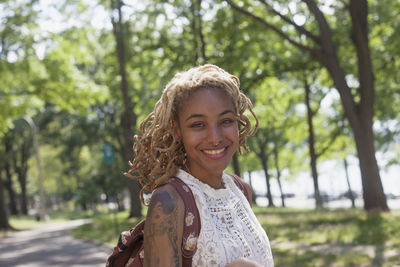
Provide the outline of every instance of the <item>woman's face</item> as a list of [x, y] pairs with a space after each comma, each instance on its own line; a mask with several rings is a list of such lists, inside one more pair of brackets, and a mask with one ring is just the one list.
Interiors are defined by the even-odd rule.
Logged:
[[178, 111], [178, 124], [175, 124], [174, 130], [177, 135], [183, 142], [187, 155], [187, 165], [191, 173], [199, 179], [205, 181], [221, 175], [223, 171], [229, 164], [233, 155], [238, 147], [239, 137], [238, 124], [234, 104], [229, 96], [217, 89], [209, 88], [203, 88], [197, 90], [184, 101]]

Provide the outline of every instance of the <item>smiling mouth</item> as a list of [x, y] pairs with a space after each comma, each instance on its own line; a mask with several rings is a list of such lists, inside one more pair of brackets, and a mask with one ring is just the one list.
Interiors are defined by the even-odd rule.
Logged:
[[227, 148], [220, 148], [222, 149], [214, 150], [203, 150], [203, 152], [209, 155], [216, 155], [221, 153]]

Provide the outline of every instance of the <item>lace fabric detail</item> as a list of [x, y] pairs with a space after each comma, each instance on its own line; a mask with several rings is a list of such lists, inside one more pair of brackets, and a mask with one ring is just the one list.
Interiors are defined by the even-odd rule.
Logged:
[[273, 260], [270, 245], [267, 235], [254, 214], [246, 198], [236, 185], [230, 175], [223, 174], [223, 178], [224, 188], [219, 189], [215, 189], [204, 183], [182, 170], [178, 170], [177, 176], [185, 182], [192, 190], [201, 219], [201, 230], [197, 242], [197, 251], [193, 257], [192, 266], [223, 266], [240, 257], [244, 257], [255, 261], [264, 266], [273, 267]]

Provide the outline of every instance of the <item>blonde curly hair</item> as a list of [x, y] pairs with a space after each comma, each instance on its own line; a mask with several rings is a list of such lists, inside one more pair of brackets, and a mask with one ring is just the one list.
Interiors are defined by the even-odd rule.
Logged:
[[[175, 135], [173, 128], [174, 121], [178, 120], [178, 112], [183, 102], [196, 90], [202, 88], [211, 88], [222, 91], [232, 98], [237, 115], [239, 126], [239, 153], [242, 155], [241, 146], [247, 151], [249, 150], [246, 144], [246, 139], [254, 134], [258, 126], [258, 120], [252, 109], [252, 104], [250, 99], [240, 92], [240, 84], [239, 80], [236, 76], [232, 75], [215, 65], [207, 64], [205, 65], [192, 68], [185, 72], [177, 73], [165, 88], [153, 111], [145, 118], [140, 125], [141, 136], [134, 135], [134, 151], [136, 155], [133, 162], [129, 162], [130, 170], [124, 175], [130, 178], [138, 180], [143, 187], [140, 193], [142, 202], [146, 205], [143, 195], [145, 191], [151, 192], [158, 186], [164, 183], [176, 174], [178, 168], [183, 168], [185, 157], [185, 152], [183, 144]], [[250, 120], [244, 113], [247, 108], [255, 119], [255, 127], [252, 129]]]

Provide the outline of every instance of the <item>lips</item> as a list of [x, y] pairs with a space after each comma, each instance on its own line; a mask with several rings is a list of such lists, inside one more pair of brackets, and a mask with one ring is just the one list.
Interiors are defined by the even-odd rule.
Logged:
[[222, 149], [214, 150], [204, 150], [203, 149], [204, 153], [212, 155], [215, 155], [221, 153], [226, 149], [224, 148], [220, 148]]
[[222, 147], [224, 148], [214, 149], [208, 149], [202, 150], [205, 155], [206, 153], [206, 156], [213, 159], [217, 159], [222, 157], [225, 156], [227, 149], [227, 147]]

